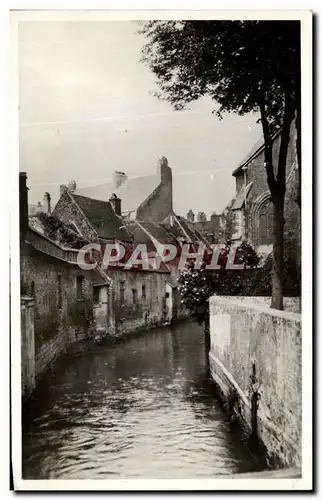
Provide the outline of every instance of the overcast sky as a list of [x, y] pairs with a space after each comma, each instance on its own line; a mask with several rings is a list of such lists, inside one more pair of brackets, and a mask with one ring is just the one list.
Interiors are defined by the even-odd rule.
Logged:
[[194, 211], [221, 212], [235, 191], [231, 172], [240, 162], [260, 136], [261, 128], [253, 114], [243, 117], [228, 115], [221, 121], [211, 113], [214, 103], [207, 99], [195, 102], [189, 111], [179, 112], [173, 111], [169, 104], [160, 101], [151, 94], [156, 90], [153, 74], [139, 60], [144, 38], [136, 33], [137, 23], [125, 21], [121, 22], [20, 22], [19, 27], [19, 94], [20, 116], [20, 170], [27, 172], [30, 190], [29, 203], [35, 203], [42, 199], [45, 191], [49, 191], [55, 203], [59, 194], [59, 185], [73, 179], [79, 188], [110, 180], [114, 169], [125, 171], [129, 176], [154, 174], [158, 158], [166, 155], [173, 172], [174, 184], [174, 208], [179, 215], [185, 215], [190, 208]]

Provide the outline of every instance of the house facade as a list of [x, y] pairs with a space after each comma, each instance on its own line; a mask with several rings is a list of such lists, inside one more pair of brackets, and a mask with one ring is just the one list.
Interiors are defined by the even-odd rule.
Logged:
[[[173, 211], [172, 178], [172, 172], [167, 160], [164, 156], [158, 162], [157, 175], [128, 179], [125, 173], [115, 172], [113, 185], [109, 184], [103, 184], [99, 186], [77, 190], [75, 182], [70, 182], [68, 186], [61, 186], [61, 195], [52, 213], [89, 241], [103, 243], [118, 241], [130, 250], [140, 244], [145, 244], [152, 259], [163, 243], [170, 243], [180, 248], [185, 243], [196, 245], [207, 242], [203, 236], [185, 219], [176, 215]], [[177, 288], [179, 273], [177, 262], [172, 262], [160, 269], [169, 275], [164, 284], [164, 289], [162, 309], [169, 312], [164, 315], [169, 320], [176, 320], [187, 316], [187, 311], [182, 307]], [[141, 290], [141, 282], [137, 287]], [[137, 274], [135, 279], [140, 279]]]
[[[221, 216], [226, 226], [231, 222], [231, 238], [236, 244], [246, 239], [255, 247], [260, 254], [268, 254], [272, 248], [273, 226], [273, 209], [270, 192], [268, 187], [265, 166], [264, 142], [259, 140], [233, 173], [236, 185], [236, 195]], [[297, 203], [298, 167], [296, 147], [296, 130], [293, 122], [291, 128], [290, 139], [287, 156], [286, 169], [286, 174], [285, 221], [284, 229], [286, 238], [295, 240], [299, 245], [300, 223], [300, 209]], [[275, 174], [277, 170], [280, 139], [280, 134], [276, 133], [273, 139], [273, 163]], [[221, 227], [222, 231], [226, 228]]]

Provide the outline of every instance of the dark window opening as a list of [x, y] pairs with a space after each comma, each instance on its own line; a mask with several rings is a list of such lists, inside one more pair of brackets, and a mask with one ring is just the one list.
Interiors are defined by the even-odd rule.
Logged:
[[122, 281], [120, 284], [120, 304], [124, 304], [125, 300], [125, 283]]
[[137, 291], [136, 289], [132, 289], [132, 295], [133, 305], [136, 305], [137, 303]]
[[30, 291], [31, 297], [33, 297], [34, 299], [35, 295], [35, 284], [33, 280], [31, 283]]
[[146, 286], [144, 285], [142, 285], [142, 299], [145, 300], [146, 300]]

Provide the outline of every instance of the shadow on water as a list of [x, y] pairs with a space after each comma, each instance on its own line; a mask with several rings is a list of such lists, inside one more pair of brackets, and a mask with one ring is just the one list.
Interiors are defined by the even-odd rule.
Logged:
[[84, 345], [76, 356], [63, 359], [55, 365], [55, 371], [44, 376], [31, 401], [23, 410], [23, 478], [61, 478], [148, 477], [172, 478], [215, 477], [220, 475], [257, 470], [263, 468], [241, 439], [239, 428], [231, 425], [216, 398], [216, 391], [206, 371], [203, 328], [191, 322], [167, 328], [152, 330], [143, 335], [134, 337], [111, 345]]

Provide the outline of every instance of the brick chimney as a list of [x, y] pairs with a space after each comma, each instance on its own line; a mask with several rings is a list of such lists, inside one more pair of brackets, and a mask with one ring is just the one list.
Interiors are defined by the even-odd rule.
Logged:
[[68, 187], [66, 185], [62, 184], [61, 186], [60, 184], [60, 196], [62, 196], [62, 194], [68, 191]]
[[113, 193], [109, 200], [109, 201], [111, 204], [116, 215], [121, 215], [121, 199], [117, 197], [115, 193]]
[[71, 180], [71, 182], [70, 180], [67, 186], [68, 191], [71, 193], [73, 193], [76, 189], [77, 187], [76, 182], [75, 180]]
[[113, 187], [116, 189], [122, 185], [125, 181], [127, 179], [127, 175], [125, 173], [118, 171], [114, 171], [113, 176]]
[[26, 172], [20, 172], [19, 175], [19, 212], [20, 218], [19, 216], [20, 228], [20, 234], [25, 234], [28, 229], [28, 193], [27, 180], [27, 176]]
[[163, 183], [167, 183], [171, 182], [172, 185], [172, 172], [170, 167], [169, 166], [167, 158], [163, 156], [163, 157], [159, 159], [158, 164], [157, 172], [161, 179], [162, 184]]
[[51, 197], [49, 193], [47, 192], [46, 192], [43, 199], [43, 212], [47, 213], [45, 214], [50, 214], [51, 212]]

